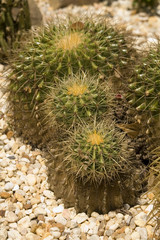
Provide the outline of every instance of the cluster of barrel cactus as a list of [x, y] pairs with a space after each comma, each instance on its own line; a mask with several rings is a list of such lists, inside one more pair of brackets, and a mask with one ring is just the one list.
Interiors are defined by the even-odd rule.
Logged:
[[8, 50], [13, 46], [13, 42], [20, 39], [23, 30], [27, 30], [31, 27], [30, 20], [30, 16], [29, 12], [28, 1], [26, 0], [13, 0], [15, 1], [9, 0], [0, 0], [0, 57], [5, 56]]
[[[158, 134], [154, 135], [155, 128], [152, 122], [156, 122], [157, 130], [160, 108], [159, 54], [159, 44], [156, 49], [151, 49], [148, 54], [139, 57], [132, 45], [132, 39], [126, 31], [101, 21], [96, 22], [86, 18], [83, 22], [69, 20], [67, 23], [52, 24], [37, 32], [25, 43], [23, 47], [16, 52], [12, 66], [12, 73], [10, 77], [10, 99], [12, 106], [15, 128], [19, 134], [36, 146], [41, 144], [48, 155], [48, 179], [51, 189], [55, 191], [56, 198], [63, 197], [66, 206], [74, 206], [80, 211], [92, 212], [97, 210], [104, 213], [114, 208], [122, 206], [125, 201], [131, 205], [135, 203], [137, 194], [141, 191], [142, 183], [146, 169], [142, 161], [143, 156], [147, 150], [147, 142], [148, 130], [152, 128], [149, 138], [153, 141], [154, 137], [159, 138]], [[108, 196], [113, 199], [112, 203], [108, 200]]]
[[[12, 103], [13, 117], [16, 131], [37, 146], [39, 143], [48, 150], [48, 177], [51, 189], [55, 191], [56, 197], [63, 197], [67, 206], [77, 206], [77, 210], [89, 211], [98, 209], [102, 213], [111, 209], [122, 206], [124, 202], [135, 204], [136, 195], [141, 188], [141, 181], [137, 181], [137, 174], [132, 174], [133, 170], [139, 172], [143, 165], [136, 157], [140, 154], [134, 147], [137, 138], [133, 139], [118, 125], [119, 123], [128, 124], [133, 124], [134, 118], [122, 110], [126, 87], [127, 79], [132, 73], [133, 62], [136, 54], [129, 34], [120, 28], [104, 22], [85, 19], [84, 22], [69, 21], [64, 24], [53, 24], [33, 34], [32, 38], [28, 40], [15, 56], [12, 66], [12, 73], [10, 79], [10, 99]], [[89, 200], [91, 196], [96, 199], [99, 195], [103, 198], [103, 202]], [[111, 204], [107, 197], [111, 194], [115, 202]], [[73, 186], [70, 190], [70, 185], [63, 182], [72, 182]], [[80, 192], [86, 188], [86, 194]], [[125, 110], [129, 108], [127, 101]], [[121, 112], [123, 116], [119, 116], [118, 112]], [[60, 188], [56, 186], [58, 180]], [[130, 191], [130, 196], [126, 193]]]

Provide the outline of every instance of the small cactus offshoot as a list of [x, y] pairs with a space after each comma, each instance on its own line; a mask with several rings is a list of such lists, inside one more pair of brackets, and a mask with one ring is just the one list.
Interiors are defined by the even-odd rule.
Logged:
[[64, 162], [66, 163], [66, 168], [70, 169], [69, 172], [75, 176], [79, 177], [85, 181], [98, 182], [105, 180], [110, 181], [117, 177], [119, 173], [125, 172], [129, 164], [129, 160], [124, 158], [125, 151], [126, 151], [125, 147], [124, 133], [119, 132], [112, 124], [102, 122], [98, 124], [83, 125], [80, 127], [73, 133], [71, 135], [67, 143], [67, 147], [64, 154], [65, 154]]
[[73, 126], [79, 122], [83, 121], [87, 121], [94, 118], [95, 114], [98, 118], [108, 111], [112, 104], [113, 94], [108, 84], [99, 83], [98, 77], [92, 77], [85, 73], [81, 72], [81, 73], [67, 77], [67, 79], [57, 80], [59, 82], [56, 86], [52, 88], [46, 99], [42, 105], [45, 110], [46, 118], [45, 116], [46, 121], [52, 124], [55, 124], [55, 120], [59, 125], [64, 125], [68, 127]]

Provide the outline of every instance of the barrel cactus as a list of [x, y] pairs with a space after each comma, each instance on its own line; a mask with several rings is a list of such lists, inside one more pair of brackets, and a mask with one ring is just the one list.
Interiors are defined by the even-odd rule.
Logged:
[[140, 173], [144, 178], [144, 170], [140, 162], [136, 160], [136, 154], [134, 148], [134, 144], [130, 142], [129, 138], [117, 128], [110, 121], [98, 122], [95, 121], [88, 124], [84, 123], [78, 126], [75, 130], [68, 133], [69, 137], [63, 139], [62, 138], [57, 147], [57, 140], [53, 138], [49, 148], [52, 155], [47, 155], [48, 177], [50, 188], [54, 191], [57, 198], [63, 198], [66, 207], [70, 207], [75, 206], [78, 212], [84, 211], [89, 214], [93, 211], [97, 211], [101, 213], [105, 213], [109, 210], [122, 207], [124, 203], [128, 203], [132, 205], [136, 203], [136, 197], [142, 188], [142, 180], [140, 177]]
[[67, 142], [67, 147], [64, 159], [64, 163], [66, 163], [66, 167], [70, 168], [70, 173], [81, 178], [85, 181], [91, 181], [100, 182], [104, 179], [110, 180], [116, 178], [119, 172], [125, 172], [129, 164], [129, 160], [126, 152], [126, 148], [124, 138], [124, 133], [120, 133], [113, 125], [112, 123], [108, 123], [100, 122], [99, 124], [95, 124], [84, 126], [80, 128], [74, 133], [72, 133]]
[[155, 116], [155, 117], [159, 115], [160, 103], [160, 83], [159, 78], [160, 74], [159, 70], [160, 56], [160, 46], [158, 45], [155, 49], [151, 48], [150, 51], [147, 56], [145, 56], [140, 64], [136, 66], [135, 71], [132, 78], [130, 80], [129, 87], [130, 93], [128, 97], [129, 99], [129, 103], [130, 103], [135, 106], [138, 111], [144, 112], [148, 112], [151, 116]]
[[51, 89], [47, 95], [48, 95], [45, 100], [43, 104], [43, 108], [47, 117], [44, 117], [48, 123], [53, 125], [57, 123], [64, 126], [69, 127], [73, 127], [79, 122], [84, 121], [88, 121], [95, 116], [99, 118], [112, 108], [111, 107], [113, 104], [113, 99], [114, 95], [109, 84], [100, 83], [98, 76], [91, 77], [87, 73], [79, 72], [78, 74], [72, 75], [67, 78], [62, 80], [58, 79], [57, 82], [58, 82], [54, 87], [50, 86]]
[[29, 11], [28, 2], [27, 0], [0, 0], [0, 56], [5, 56], [7, 52], [8, 49], [13, 46], [13, 42], [16, 40], [20, 39], [23, 30], [28, 30], [31, 26], [30, 19], [30, 15]]

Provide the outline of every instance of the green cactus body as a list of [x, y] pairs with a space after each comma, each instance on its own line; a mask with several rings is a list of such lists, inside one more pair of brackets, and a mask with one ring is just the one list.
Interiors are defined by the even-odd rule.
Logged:
[[69, 139], [67, 146], [65, 157], [66, 168], [69, 168], [71, 173], [79, 177], [85, 181], [89, 181], [87, 180], [98, 182], [103, 179], [112, 180], [117, 176], [119, 172], [125, 171], [129, 164], [129, 160], [127, 158], [128, 164], [124, 157], [125, 150], [124, 143], [125, 142], [124, 138], [124, 134], [117, 131], [112, 124], [99, 123], [94, 126], [90, 124], [90, 125], [80, 127], [80, 128], [73, 133]]
[[23, 30], [28, 30], [31, 26], [30, 20], [30, 16], [28, 2], [27, 0], [12, 0], [14, 1], [8, 0], [0, 0], [0, 57], [6, 55], [7, 53], [6, 51], [11, 47], [13, 46], [13, 42], [20, 39]]
[[153, 208], [149, 215], [149, 220], [157, 219], [156, 220], [156, 226], [154, 234], [155, 237], [159, 237], [160, 219], [160, 146], [158, 145], [151, 153], [154, 157], [154, 159], [150, 165], [150, 167], [148, 177], [149, 192], [152, 193], [153, 193], [153, 200], [152, 198], [153, 204]]
[[159, 114], [160, 110], [160, 84], [159, 75], [160, 77], [159, 65], [160, 61], [158, 60], [160, 57], [160, 53], [159, 48], [157, 51], [151, 48], [150, 52], [146, 58], [137, 66], [134, 74], [131, 80], [130, 81], [129, 86], [130, 94], [128, 95], [129, 103], [130, 103], [137, 108], [136, 109], [142, 112], [148, 112], [153, 116], [155, 116]]
[[112, 123], [101, 122], [101, 123], [84, 124], [77, 127], [77, 128], [70, 132], [70, 136], [65, 137], [58, 141], [59, 134], [51, 141], [48, 147], [51, 151], [47, 155], [48, 182], [51, 190], [53, 190], [57, 199], [63, 198], [65, 207], [75, 207], [78, 212], [86, 211], [89, 215], [94, 211], [101, 213], [105, 213], [116, 208], [121, 208], [125, 202], [131, 205], [136, 204], [136, 197], [142, 189], [142, 180], [140, 176], [144, 176], [145, 171], [143, 166], [143, 174], [141, 170], [142, 165], [136, 159], [135, 150], [133, 147], [134, 144], [130, 142], [126, 135], [118, 130]]
[[19, 54], [15, 56], [13, 67], [13, 79], [11, 82], [11, 87], [12, 91], [16, 92], [16, 97], [20, 96], [22, 101], [26, 96], [30, 103], [29, 105], [32, 109], [36, 102], [43, 102], [46, 90], [46, 85], [51, 85], [56, 81], [57, 77], [61, 77], [75, 73], [80, 70], [88, 71], [92, 74], [106, 74], [107, 79], [116, 78], [115, 70], [116, 72], [117, 70], [124, 81], [124, 71], [130, 66], [131, 58], [130, 59], [131, 49], [127, 40], [126, 34], [121, 31], [114, 28], [108, 24], [100, 23], [94, 23], [88, 20], [84, 23], [80, 22], [73, 23], [69, 23], [65, 25], [61, 24], [51, 25], [35, 35], [31, 41], [31, 38], [21, 50]]
[[59, 83], [53, 88], [51, 90], [43, 104], [47, 118], [47, 122], [49, 122], [54, 125], [55, 121], [59, 124], [67, 127], [74, 126], [79, 122], [84, 121], [88, 121], [96, 115], [98, 119], [102, 114], [106, 113], [109, 108], [111, 108], [112, 103], [113, 95], [109, 86], [105, 84], [99, 84], [98, 77], [91, 77], [87, 74], [82, 72], [78, 74], [73, 75], [62, 81], [58, 80]]
[[133, 7], [137, 9], [138, 11], [144, 9], [151, 9], [149, 10], [156, 8], [158, 6], [159, 2], [159, 0], [133, 0]]

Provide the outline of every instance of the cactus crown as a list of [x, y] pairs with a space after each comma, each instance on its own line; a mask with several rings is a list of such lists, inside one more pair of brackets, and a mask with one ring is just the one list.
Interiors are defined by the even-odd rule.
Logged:
[[67, 90], [68, 90], [68, 95], [78, 96], [82, 95], [87, 92], [87, 86], [85, 84], [81, 84], [79, 85], [74, 83], [71, 87], [70, 85]]
[[72, 33], [67, 33], [69, 34], [65, 35], [58, 40], [57, 47], [58, 49], [62, 49], [64, 51], [68, 51], [66, 50], [70, 51], [75, 49], [81, 44], [84, 42], [84, 38], [83, 34], [82, 34], [78, 32], [70, 32]]
[[99, 134], [95, 131], [93, 132], [95, 133], [90, 134], [88, 137], [87, 143], [88, 142], [92, 144], [90, 145], [99, 145], [104, 142], [104, 138]]

